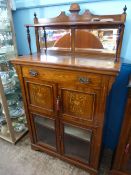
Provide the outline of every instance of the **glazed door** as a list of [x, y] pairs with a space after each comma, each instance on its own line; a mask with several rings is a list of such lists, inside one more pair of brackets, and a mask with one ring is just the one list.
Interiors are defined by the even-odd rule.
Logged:
[[57, 143], [57, 128], [58, 128], [57, 124], [57, 120], [55, 119], [50, 118], [46, 116], [46, 117], [41, 115], [35, 114], [31, 114], [32, 126], [33, 130], [35, 142], [35, 144], [40, 145], [51, 150], [56, 151], [57, 151], [58, 146]]
[[56, 110], [56, 106], [57, 90], [56, 91], [57, 85], [55, 84], [38, 80], [35, 80], [35, 81], [31, 79], [25, 79], [25, 83], [27, 100], [29, 107], [30, 111], [36, 111], [43, 113], [45, 115], [54, 117], [54, 115], [55, 117], [57, 112]]
[[71, 159], [78, 160], [81, 162], [87, 163], [88, 165], [90, 158], [91, 140], [92, 136], [92, 131], [90, 130], [84, 129], [77, 126], [72, 125], [67, 123], [64, 123], [63, 126], [63, 143], [63, 151], [64, 155], [71, 158]]

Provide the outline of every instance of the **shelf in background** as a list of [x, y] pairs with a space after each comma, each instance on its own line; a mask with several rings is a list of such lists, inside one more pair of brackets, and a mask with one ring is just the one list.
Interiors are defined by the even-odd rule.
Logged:
[[0, 29], [0, 33], [8, 32], [12, 32], [11, 29], [11, 28], [7, 29]]
[[10, 134], [4, 135], [0, 132], [0, 138], [1, 138], [11, 143], [13, 143], [12, 138], [11, 140]]
[[27, 128], [21, 132], [15, 132], [14, 130], [15, 135], [15, 139], [14, 142], [11, 138], [9, 133], [4, 135], [4, 133], [3, 135], [0, 131], [0, 138], [1, 138], [11, 143], [15, 143], [14, 144], [28, 132], [28, 128]]
[[24, 131], [20, 132], [15, 132], [15, 136], [16, 140], [15, 143], [20, 139], [28, 132], [28, 128], [27, 127]]

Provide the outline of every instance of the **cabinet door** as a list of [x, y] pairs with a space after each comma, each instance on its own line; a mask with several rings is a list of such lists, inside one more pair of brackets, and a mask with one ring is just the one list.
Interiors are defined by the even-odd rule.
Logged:
[[69, 158], [78, 161], [86, 163], [84, 164], [89, 164], [90, 160], [91, 149], [92, 137], [92, 130], [88, 129], [84, 129], [77, 126], [72, 125], [67, 123], [63, 123], [62, 125], [61, 123], [61, 128], [63, 133], [62, 140], [62, 149], [63, 147], [62, 153]]
[[101, 120], [103, 120], [100, 111], [99, 113], [100, 97], [100, 90], [90, 89], [86, 89], [85, 91], [81, 89], [65, 88], [59, 88], [60, 97], [61, 111], [61, 115], [60, 113], [61, 118], [67, 121], [70, 121], [86, 125], [97, 125], [97, 122]]
[[55, 151], [56, 149], [57, 151], [57, 133], [56, 135], [57, 131], [57, 123], [55, 119], [47, 118], [49, 117], [41, 116], [36, 114], [32, 114], [31, 116], [33, 128], [33, 130], [35, 138], [35, 143], [39, 145], [43, 145], [41, 146], [46, 147]]
[[52, 83], [49, 83], [42, 81], [39, 80], [25, 79], [25, 85], [26, 89], [27, 99], [29, 105], [29, 109], [31, 110], [35, 110], [43, 113], [49, 115], [53, 116], [56, 115], [55, 100], [56, 102], [56, 85]]

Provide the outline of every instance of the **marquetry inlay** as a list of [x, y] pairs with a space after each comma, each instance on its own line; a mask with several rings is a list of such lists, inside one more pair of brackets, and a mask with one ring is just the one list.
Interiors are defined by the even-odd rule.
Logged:
[[50, 86], [32, 83], [28, 83], [29, 95], [31, 105], [32, 105], [48, 109], [53, 109], [53, 94], [52, 87]]
[[88, 93], [76, 91], [68, 90], [63, 90], [63, 101], [64, 105], [63, 103], [64, 108], [63, 106], [64, 113], [72, 116], [79, 117], [90, 120], [93, 120], [94, 109], [95, 95], [94, 93]]

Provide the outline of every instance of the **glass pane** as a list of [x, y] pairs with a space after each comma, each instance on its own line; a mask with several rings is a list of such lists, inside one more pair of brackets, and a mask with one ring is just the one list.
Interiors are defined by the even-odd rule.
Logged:
[[86, 30], [80, 29], [76, 30], [75, 34], [76, 36], [75, 44], [76, 50], [82, 50], [82, 49], [86, 51], [90, 51], [90, 52], [95, 50], [96, 51], [106, 53], [112, 53], [112, 54], [116, 53], [117, 42], [118, 34], [118, 29], [106, 29], [102, 28], [104, 29], [84, 29]]
[[89, 130], [87, 130], [76, 127], [69, 125], [66, 124], [64, 127], [64, 142], [65, 154], [73, 158], [83, 161], [87, 163], [89, 163], [90, 151], [91, 138], [92, 132]]
[[[57, 50], [59, 47], [59, 51], [60, 49], [63, 50], [65, 49], [68, 50], [66, 49], [70, 50], [71, 48], [71, 41], [70, 32], [71, 34], [70, 30], [66, 29], [52, 30], [54, 29], [47, 29], [46, 32], [47, 48], [51, 50]], [[45, 48], [45, 36], [44, 31], [42, 28], [39, 30], [40, 42], [40, 46], [41, 50], [43, 48]]]
[[55, 148], [56, 147], [56, 143], [55, 128], [55, 122], [52, 120], [51, 119], [37, 116], [35, 116], [34, 120], [35, 124], [37, 139], [38, 142], [42, 142], [42, 143], [50, 146]]

